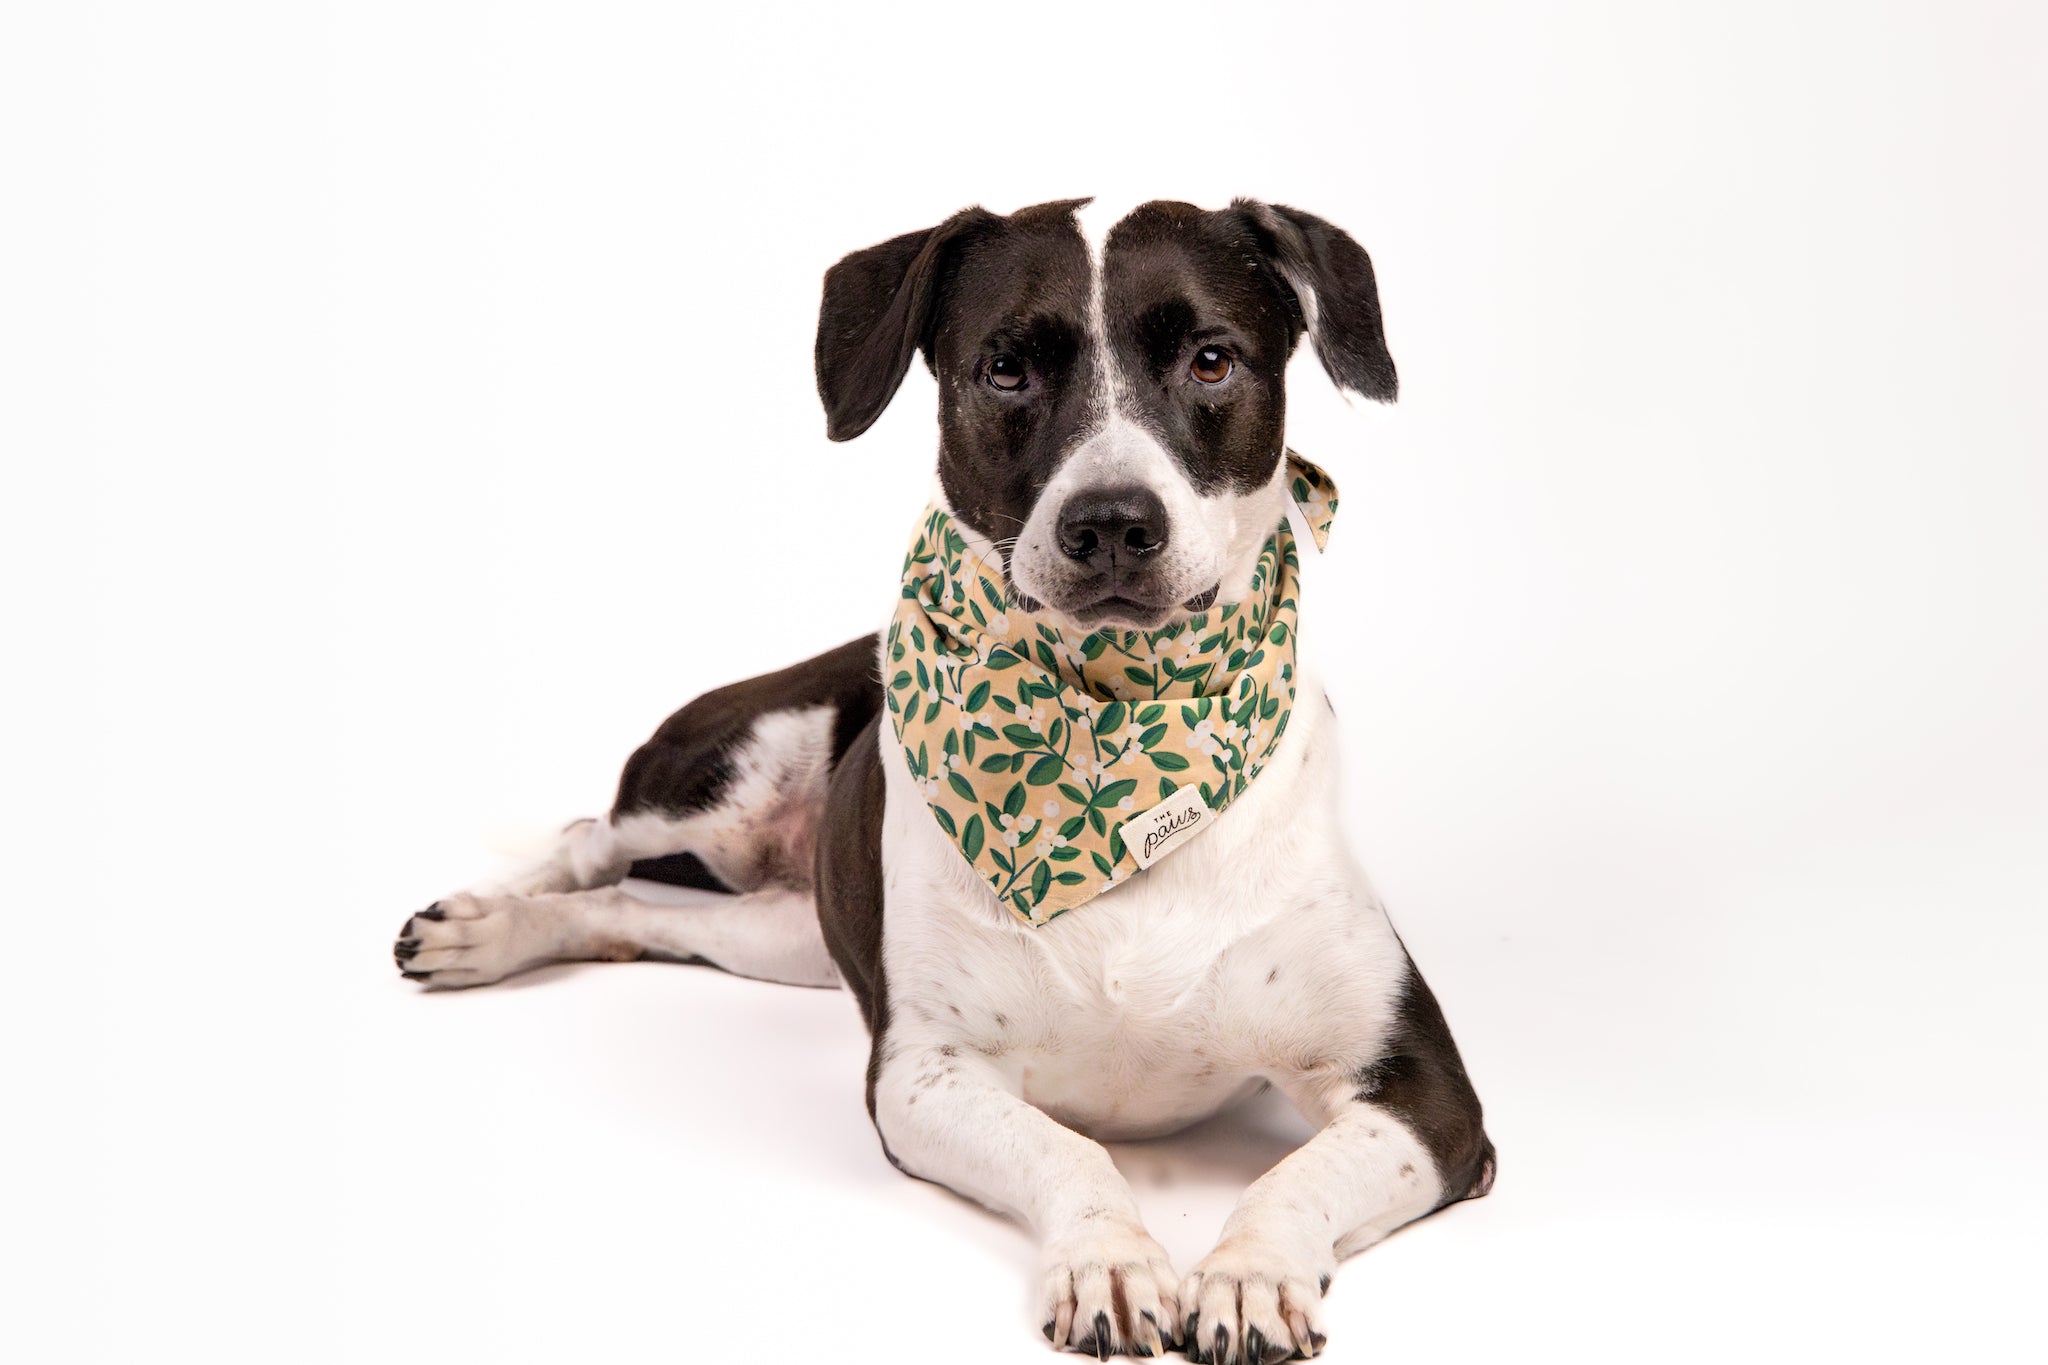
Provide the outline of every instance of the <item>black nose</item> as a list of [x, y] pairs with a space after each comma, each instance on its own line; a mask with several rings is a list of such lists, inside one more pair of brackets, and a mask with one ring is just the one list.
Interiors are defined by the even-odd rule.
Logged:
[[1084, 491], [1069, 499], [1062, 511], [1058, 527], [1058, 541], [1063, 552], [1073, 560], [1092, 565], [1107, 566], [1110, 562], [1130, 563], [1159, 551], [1167, 543], [1167, 512], [1159, 496], [1149, 489], [1134, 486]]

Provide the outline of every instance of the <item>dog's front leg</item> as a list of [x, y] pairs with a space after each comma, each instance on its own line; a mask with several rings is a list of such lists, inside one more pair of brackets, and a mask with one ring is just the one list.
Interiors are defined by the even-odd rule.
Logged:
[[[1218, 1244], [1183, 1282], [1180, 1293], [1189, 1360], [1273, 1363], [1294, 1354], [1317, 1355], [1326, 1340], [1320, 1305], [1338, 1261], [1451, 1200], [1485, 1192], [1483, 1188], [1447, 1189], [1446, 1174], [1430, 1149], [1468, 1140], [1464, 1132], [1439, 1132], [1426, 1144], [1408, 1120], [1411, 1077], [1403, 1075], [1400, 1100], [1385, 1103], [1395, 1086], [1362, 1095], [1356, 1082], [1286, 1088], [1306, 1114], [1326, 1120], [1316, 1135], [1249, 1187], [1224, 1225]], [[1478, 1125], [1476, 1104], [1470, 1108], [1469, 1140], [1484, 1150], [1472, 1158], [1491, 1182], [1491, 1156]], [[1442, 1112], [1452, 1128], [1464, 1128], [1462, 1112], [1447, 1104]]]
[[1179, 1320], [1175, 1274], [1164, 1250], [1144, 1228], [1134, 1196], [1104, 1149], [1023, 1101], [996, 1067], [966, 1046], [937, 1044], [885, 1046], [874, 1092], [876, 1126], [893, 1161], [907, 1173], [932, 1181], [1024, 1221], [1041, 1239], [1041, 1319], [1043, 1330], [1054, 1346], [1099, 1354], [1162, 1354]]

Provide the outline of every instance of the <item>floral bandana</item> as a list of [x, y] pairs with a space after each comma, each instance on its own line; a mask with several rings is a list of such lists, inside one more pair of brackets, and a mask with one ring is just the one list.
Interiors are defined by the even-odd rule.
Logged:
[[[1285, 517], [1261, 549], [1247, 597], [1155, 632], [1106, 629], [1070, 640], [1047, 615], [1015, 606], [999, 569], [967, 554], [967, 544], [943, 508], [929, 510], [904, 562], [902, 598], [888, 631], [888, 707], [912, 775], [938, 824], [996, 897], [1034, 928], [1111, 888], [1183, 844], [1255, 780], [1286, 730], [1294, 698], [1298, 563], [1295, 539]], [[1324, 471], [1288, 451], [1289, 486], [1319, 549], [1325, 544], [1339, 499]]]

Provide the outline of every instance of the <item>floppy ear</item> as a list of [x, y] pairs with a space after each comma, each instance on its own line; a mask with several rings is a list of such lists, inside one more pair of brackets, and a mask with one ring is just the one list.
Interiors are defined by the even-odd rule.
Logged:
[[847, 256], [825, 274], [815, 351], [816, 382], [826, 411], [828, 439], [847, 441], [865, 432], [882, 413], [899, 386], [918, 347], [929, 348], [946, 253], [969, 227], [994, 216], [971, 207], [936, 227], [908, 233]]
[[1246, 215], [1285, 284], [1295, 296], [1301, 321], [1332, 381], [1367, 398], [1390, 403], [1398, 394], [1398, 376], [1385, 340], [1374, 271], [1367, 253], [1349, 235], [1321, 218], [1286, 206], [1239, 199], [1233, 206]]

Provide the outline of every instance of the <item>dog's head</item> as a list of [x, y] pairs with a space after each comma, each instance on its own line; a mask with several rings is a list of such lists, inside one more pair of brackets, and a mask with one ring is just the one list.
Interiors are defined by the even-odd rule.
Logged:
[[1397, 373], [1385, 343], [1374, 275], [1367, 253], [1333, 224], [1292, 208], [1243, 200], [1216, 211], [1156, 200], [1108, 223], [1087, 199], [1039, 205], [1003, 217], [977, 208], [848, 256], [826, 274], [816, 349], [817, 377], [832, 440], [857, 437], [879, 417], [920, 349], [939, 386], [941, 490], [958, 525], [998, 556], [1014, 591], [1086, 630], [1112, 623], [1154, 630], [1240, 590], [1283, 505], [1284, 379], [1287, 362], [1304, 332], [1338, 385], [1382, 402], [1395, 398]]

